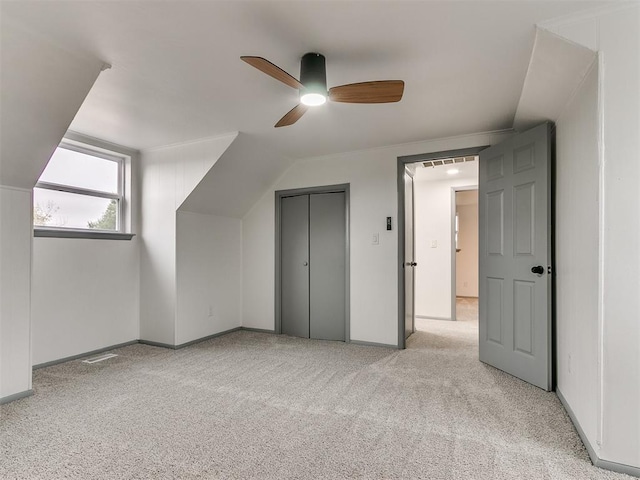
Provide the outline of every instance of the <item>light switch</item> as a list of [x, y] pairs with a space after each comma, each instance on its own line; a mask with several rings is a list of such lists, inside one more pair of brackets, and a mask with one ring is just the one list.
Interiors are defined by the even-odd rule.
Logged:
[[379, 245], [379, 235], [378, 233], [374, 233], [372, 237], [372, 245]]
[[432, 240], [431, 243], [431, 248], [437, 248], [437, 240]]

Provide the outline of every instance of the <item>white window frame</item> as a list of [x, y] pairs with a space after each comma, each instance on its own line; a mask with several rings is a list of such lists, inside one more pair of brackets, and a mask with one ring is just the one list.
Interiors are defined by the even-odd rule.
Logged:
[[47, 182], [37, 182], [35, 188], [50, 190], [112, 200], [116, 200], [118, 205], [116, 230], [102, 230], [89, 228], [50, 226], [42, 226], [34, 225], [34, 236], [42, 237], [82, 238], [115, 239], [130, 240], [134, 235], [125, 231], [125, 162], [127, 157], [114, 152], [106, 152], [90, 145], [63, 140], [58, 147], [91, 156], [115, 162], [118, 166], [118, 178], [117, 193], [111, 193], [67, 185]]

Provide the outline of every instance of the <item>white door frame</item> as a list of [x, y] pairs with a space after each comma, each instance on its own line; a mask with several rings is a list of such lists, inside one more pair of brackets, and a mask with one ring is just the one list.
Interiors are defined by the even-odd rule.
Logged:
[[[405, 212], [404, 177], [405, 165], [415, 163], [448, 158], [468, 156], [475, 156], [489, 146], [479, 146], [461, 149], [405, 156], [397, 157], [397, 184], [398, 200], [397, 204], [398, 208], [397, 217], [398, 245], [398, 323], [398, 348], [402, 349], [406, 348], [406, 344], [404, 336], [405, 316], [404, 300], [405, 296], [404, 268], [405, 248], [404, 218]], [[421, 266], [424, 268], [429, 266]]]
[[473, 185], [451, 187], [451, 321], [457, 321], [456, 303], [457, 295], [456, 297], [457, 283], [457, 261], [455, 239], [455, 221], [457, 204], [456, 203], [456, 192], [478, 190], [478, 184]]

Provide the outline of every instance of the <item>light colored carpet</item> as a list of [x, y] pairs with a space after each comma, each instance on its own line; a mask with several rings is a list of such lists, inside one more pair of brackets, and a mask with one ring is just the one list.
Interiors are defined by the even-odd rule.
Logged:
[[251, 332], [238, 332], [177, 351], [141, 345], [119, 348], [117, 358], [91, 365], [75, 361], [34, 372], [35, 396], [1, 407], [0, 446], [0, 479], [282, 479], [286, 478], [449, 479], [616, 479], [631, 478], [592, 467], [578, 437], [555, 395], [542, 391], [477, 361], [477, 324], [472, 320], [474, 305], [461, 305], [463, 321], [455, 322], [419, 320], [420, 331], [411, 337], [407, 351], [299, 339]]

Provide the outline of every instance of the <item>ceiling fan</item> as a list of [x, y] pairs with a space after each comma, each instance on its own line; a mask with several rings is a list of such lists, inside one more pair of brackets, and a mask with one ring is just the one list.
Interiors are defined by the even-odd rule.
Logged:
[[307, 53], [301, 58], [300, 75], [300, 82], [295, 78], [274, 64], [261, 57], [251, 56], [240, 56], [242, 60], [266, 74], [287, 85], [300, 91], [300, 103], [291, 110], [279, 120], [275, 127], [281, 127], [291, 125], [300, 119], [309, 107], [323, 105], [327, 99], [335, 102], [369, 104], [398, 102], [402, 98], [404, 87], [404, 82], [400, 80], [393, 80], [373, 81], [342, 85], [330, 88], [327, 92], [326, 77], [326, 66], [325, 57], [318, 53]]

